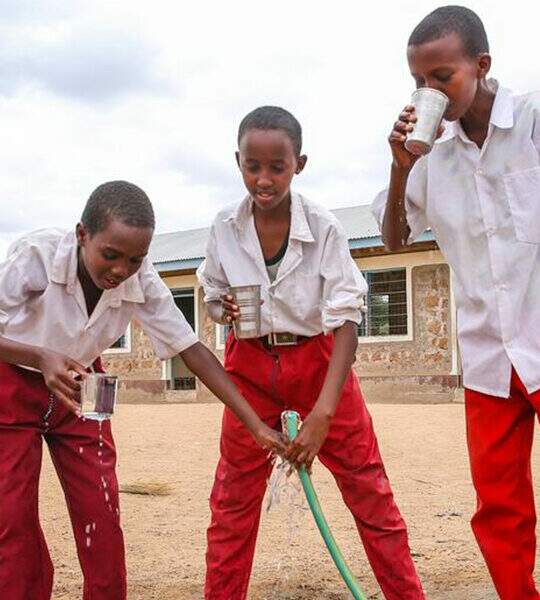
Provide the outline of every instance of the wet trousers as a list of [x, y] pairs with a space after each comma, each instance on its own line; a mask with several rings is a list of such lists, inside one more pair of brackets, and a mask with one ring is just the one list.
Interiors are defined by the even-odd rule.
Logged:
[[535, 419], [540, 413], [540, 390], [530, 395], [513, 369], [509, 398], [501, 398], [466, 389], [465, 394], [467, 437], [472, 477], [477, 495], [477, 509], [471, 521], [472, 528], [489, 570], [501, 600], [539, 600], [540, 596], [533, 580], [536, 543], [535, 529], [536, 517], [531, 474], [531, 456]]
[[[317, 458], [332, 472], [345, 502], [353, 516], [369, 560], [385, 597], [389, 600], [422, 600], [424, 596], [409, 550], [406, 527], [395, 502], [379, 451], [370, 416], [366, 408], [356, 376], [351, 372], [346, 380], [341, 399], [327, 438]], [[211, 523], [208, 530], [207, 571], [205, 590], [205, 600], [245, 600], [253, 561], [262, 501], [272, 466], [267, 452], [259, 448], [248, 431], [229, 409], [224, 410], [220, 448], [221, 454], [210, 499]], [[297, 410], [304, 419], [315, 403], [323, 384], [333, 347], [333, 336], [318, 335], [295, 346], [278, 346], [268, 351], [259, 340], [237, 340], [229, 335], [225, 357], [225, 367], [234, 382], [261, 418], [271, 427], [280, 429], [280, 415], [283, 410]]]
[[126, 576], [123, 535], [120, 526], [117, 479], [115, 473], [116, 453], [109, 421], [101, 422], [79, 419], [48, 393], [41, 374], [0, 362], [0, 599], [5, 600], [50, 600], [53, 581], [53, 567], [38, 517], [38, 492], [43, 440], [47, 443], [52, 460], [63, 489], [72, 525], [79, 559], [84, 577], [83, 600], [126, 600]]

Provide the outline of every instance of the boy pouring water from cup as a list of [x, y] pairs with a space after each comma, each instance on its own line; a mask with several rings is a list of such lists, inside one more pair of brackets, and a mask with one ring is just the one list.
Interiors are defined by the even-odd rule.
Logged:
[[201, 344], [174, 302], [171, 294], [146, 257], [154, 230], [154, 216], [150, 200], [139, 187], [124, 181], [112, 181], [99, 186], [90, 197], [75, 231], [43, 230], [24, 237], [13, 245], [0, 269], [0, 598], [8, 600], [50, 600], [54, 571], [38, 516], [38, 491], [43, 439], [47, 444], [66, 497], [84, 579], [83, 600], [123, 600], [127, 597], [123, 534], [120, 525], [117, 478], [115, 473], [116, 453], [109, 420], [101, 422], [79, 418], [80, 381], [104, 351], [125, 332], [131, 320], [136, 319], [148, 335], [159, 358], [165, 360], [179, 353], [188, 367], [238, 416], [254, 437], [255, 444], [265, 452], [286, 450], [279, 435], [263, 423], [229, 380], [218, 360]]

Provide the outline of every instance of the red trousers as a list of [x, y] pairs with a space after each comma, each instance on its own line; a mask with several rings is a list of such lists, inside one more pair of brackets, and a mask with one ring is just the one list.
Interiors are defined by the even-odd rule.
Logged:
[[512, 371], [510, 398], [500, 398], [467, 389], [465, 393], [467, 436], [473, 482], [477, 493], [477, 510], [471, 521], [472, 528], [484, 557], [501, 600], [525, 600], [540, 599], [533, 578], [536, 543], [535, 531], [536, 519], [531, 473], [531, 455], [535, 418], [540, 412], [540, 390], [530, 395], [516, 373]]
[[79, 559], [84, 576], [83, 600], [124, 600], [126, 596], [126, 578], [123, 537], [119, 522], [118, 487], [115, 472], [116, 454], [109, 421], [99, 423], [77, 418], [55, 399], [50, 399], [41, 374], [0, 362], [0, 599], [5, 600], [50, 600], [52, 590], [53, 568], [38, 516], [38, 491], [42, 454], [42, 439], [46, 441], [65, 495], [74, 533]]
[[[395, 503], [379, 452], [371, 420], [360, 391], [357, 378], [351, 372], [345, 384], [340, 402], [327, 438], [319, 453], [319, 459], [334, 475], [344, 500], [353, 515], [370, 563], [386, 598], [390, 600], [421, 600], [424, 595], [410, 555], [405, 524]], [[210, 500], [212, 519], [208, 530], [207, 571], [205, 593], [206, 600], [242, 600], [246, 598], [254, 553], [262, 502], [271, 468], [267, 452], [259, 448], [248, 431], [229, 409], [225, 409], [222, 426], [220, 459]], [[279, 429], [282, 410], [295, 409], [304, 419], [316, 402], [324, 380], [333, 347], [333, 336], [319, 335], [296, 346], [281, 346], [269, 351], [257, 340], [238, 340], [229, 336], [225, 356], [225, 367], [234, 382], [262, 419], [271, 427]]]

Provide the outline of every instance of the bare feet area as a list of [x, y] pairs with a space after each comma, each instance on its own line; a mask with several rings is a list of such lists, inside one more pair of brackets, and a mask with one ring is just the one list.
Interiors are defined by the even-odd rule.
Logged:
[[[126, 542], [130, 600], [201, 600], [204, 574], [205, 531], [209, 520], [208, 498], [217, 459], [221, 408], [219, 404], [179, 405], [120, 405], [113, 423], [119, 458], [119, 481], [126, 491], [121, 494], [121, 513]], [[469, 521], [475, 502], [469, 475], [465, 441], [463, 404], [445, 405], [370, 405], [381, 449], [398, 504], [408, 524], [411, 548], [428, 598], [434, 600], [492, 600], [496, 596], [470, 530]], [[346, 600], [350, 597], [329, 556], [309, 512], [299, 516], [279, 505], [268, 513], [263, 512], [249, 598], [253, 600]], [[81, 576], [61, 489], [49, 459], [45, 457], [41, 482], [41, 518], [56, 569], [54, 600], [76, 600], [81, 597]], [[329, 473], [318, 463], [314, 468], [313, 481], [328, 521], [348, 562], [370, 599], [382, 598], [367, 562], [353, 522]], [[147, 495], [132, 492], [159, 490], [166, 495]], [[538, 464], [536, 448], [532, 464]]]

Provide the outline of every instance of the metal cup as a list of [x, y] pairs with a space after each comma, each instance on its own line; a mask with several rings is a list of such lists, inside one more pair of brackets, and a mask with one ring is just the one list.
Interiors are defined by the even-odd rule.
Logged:
[[81, 385], [81, 405], [82, 411], [81, 416], [85, 418], [100, 421], [110, 418], [113, 414], [116, 400], [118, 384], [118, 379], [116, 376], [99, 373], [91, 373], [82, 380]]
[[430, 152], [436, 139], [438, 129], [449, 102], [448, 97], [440, 91], [430, 88], [419, 88], [412, 93], [411, 103], [415, 108], [417, 120], [413, 125], [413, 131], [409, 133], [405, 142], [405, 148], [414, 155], [423, 155]]
[[261, 285], [246, 285], [244, 286], [233, 286], [229, 288], [229, 294], [234, 298], [234, 303], [238, 306], [240, 315], [233, 323], [234, 332], [237, 339], [256, 338], [261, 336]]

